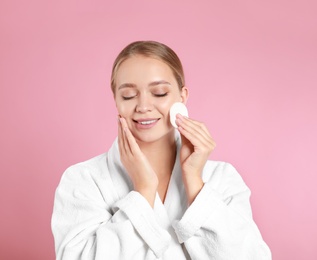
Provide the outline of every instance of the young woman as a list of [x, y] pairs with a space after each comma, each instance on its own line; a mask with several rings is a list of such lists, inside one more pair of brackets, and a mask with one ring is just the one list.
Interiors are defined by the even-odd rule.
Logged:
[[115, 259], [239, 259], [271, 259], [271, 254], [252, 218], [252, 214], [249, 201], [250, 191], [234, 168], [229, 163], [209, 161], [208, 157], [215, 147], [215, 143], [204, 124], [193, 119], [178, 114], [176, 119], [177, 131], [170, 123], [169, 111], [174, 102], [181, 102], [185, 104], [188, 98], [188, 90], [185, 85], [182, 65], [176, 54], [166, 45], [151, 41], [138, 41], [130, 44], [121, 51], [114, 63], [112, 72], [111, 85], [118, 113], [118, 136], [108, 152], [92, 159], [75, 165], [66, 170], [56, 192], [52, 223], [57, 259], [69, 260], [74, 259]]

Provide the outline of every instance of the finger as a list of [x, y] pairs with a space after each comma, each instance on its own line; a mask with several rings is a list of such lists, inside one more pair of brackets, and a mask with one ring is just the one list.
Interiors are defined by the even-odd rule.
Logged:
[[118, 143], [120, 154], [122, 151], [123, 147], [123, 143], [122, 128], [120, 118], [119, 116], [118, 119]]
[[127, 149], [129, 149], [129, 152], [132, 154], [130, 155], [135, 155], [140, 154], [141, 151], [138, 144], [137, 143], [132, 133], [128, 127], [126, 120], [123, 117], [122, 124], [124, 135], [125, 140]]
[[[200, 127], [196, 126], [197, 127], [191, 127], [187, 126], [187, 128], [180, 126], [179, 129], [180, 133], [188, 139], [194, 147], [197, 147], [198, 149], [209, 153], [211, 151], [216, 147], [216, 144], [209, 134], [208, 132], [208, 135], [204, 134]], [[185, 125], [184, 123], [183, 126]]]
[[178, 118], [186, 125], [192, 127], [199, 133], [204, 134], [205, 137], [207, 138], [211, 137], [211, 136], [206, 126], [202, 123], [184, 116], [180, 115]]
[[129, 143], [129, 148], [132, 154], [136, 154], [140, 152], [140, 150], [139, 146], [136, 141], [132, 133], [128, 127], [126, 122], [127, 121], [123, 120], [123, 126], [125, 137], [127, 141], [128, 145]]
[[126, 123], [125, 119], [121, 117], [120, 119], [121, 131], [122, 143], [122, 147], [125, 153], [127, 154], [131, 154], [131, 150], [126, 136], [125, 129], [128, 128]]
[[189, 126], [193, 127], [193, 130], [196, 131], [196, 134], [199, 135], [201, 134], [204, 138], [206, 142], [210, 143], [210, 145], [214, 146], [216, 145], [215, 142], [210, 134], [210, 133], [206, 126], [202, 123], [186, 117], [181, 117], [185, 120], [182, 121]]
[[193, 145], [206, 144], [213, 145], [213, 141], [206, 127], [201, 123], [187, 118], [179, 115], [178, 120], [180, 130], [184, 136], [191, 141]]
[[119, 150], [121, 157], [127, 154], [126, 148], [125, 141], [124, 133], [122, 127], [121, 118], [119, 118], [118, 133], [119, 131], [118, 140]]
[[190, 143], [195, 147], [202, 147], [206, 146], [206, 144], [210, 145], [206, 139], [202, 137], [202, 136], [195, 133], [196, 132], [191, 132], [181, 126], [178, 129], [183, 137], [186, 138], [184, 144], [189, 143]]

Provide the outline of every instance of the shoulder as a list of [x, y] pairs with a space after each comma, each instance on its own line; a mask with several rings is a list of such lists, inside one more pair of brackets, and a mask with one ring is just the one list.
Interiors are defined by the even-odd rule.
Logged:
[[236, 177], [240, 176], [237, 171], [235, 167], [231, 164], [227, 162], [220, 161], [216, 161], [208, 160], [205, 165], [203, 172], [203, 179], [207, 181], [210, 178], [220, 177], [222, 178], [224, 174], [226, 178], [227, 177], [232, 176], [236, 176]]
[[203, 181], [209, 185], [211, 185], [213, 189], [215, 189], [222, 193], [231, 192], [235, 193], [236, 192], [244, 191], [248, 190], [248, 188], [241, 176], [233, 165], [227, 162], [219, 161], [214, 161], [208, 160], [204, 168], [203, 173]]
[[[108, 154], [104, 153], [88, 160], [75, 164], [67, 168], [64, 172], [56, 189], [55, 196], [55, 204], [64, 203], [72, 203], [75, 201], [98, 201], [102, 203], [111, 201], [112, 199], [113, 188], [111, 186], [111, 181], [107, 181], [110, 179], [107, 160]], [[111, 193], [110, 196], [106, 194]]]
[[104, 153], [84, 161], [72, 165], [65, 170], [64, 175], [69, 175], [78, 174], [80, 175], [87, 174], [88, 171], [91, 175], [91, 173], [95, 173], [106, 166], [107, 160], [107, 153]]
[[72, 185], [79, 186], [80, 184], [85, 185], [92, 183], [96, 183], [100, 179], [104, 177], [105, 173], [108, 173], [107, 166], [107, 153], [103, 153], [90, 159], [75, 164], [67, 168], [64, 172], [62, 176], [60, 181], [60, 185], [67, 185], [74, 186]]
[[102, 166], [102, 164], [106, 161], [108, 153], [104, 153], [99, 155], [98, 155], [87, 160], [74, 164], [67, 168], [67, 170], [80, 169], [90, 168], [94, 168]]

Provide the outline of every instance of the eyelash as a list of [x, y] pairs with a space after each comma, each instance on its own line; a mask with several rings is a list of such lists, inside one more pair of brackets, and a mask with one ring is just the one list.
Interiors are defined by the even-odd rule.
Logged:
[[167, 96], [168, 93], [167, 92], [163, 94], [154, 94], [154, 96], [159, 97], [163, 97]]
[[122, 97], [124, 101], [125, 100], [129, 100], [135, 97], [133, 96], [129, 97]]
[[[168, 93], [163, 93], [165, 94], [152, 94], [156, 97], [163, 97], [167, 96]], [[126, 97], [123, 96], [123, 98], [122, 96], [123, 100], [129, 100], [134, 98], [136, 96]]]

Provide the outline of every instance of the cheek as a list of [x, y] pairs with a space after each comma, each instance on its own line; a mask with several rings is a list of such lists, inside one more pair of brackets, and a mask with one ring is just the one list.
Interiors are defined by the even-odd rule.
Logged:
[[180, 93], [176, 92], [178, 93], [169, 94], [171, 95], [166, 99], [165, 98], [164, 102], [161, 102], [161, 105], [160, 105], [162, 109], [164, 109], [168, 114], [169, 112], [169, 111], [172, 105], [176, 102], [181, 102], [182, 100]]
[[164, 102], [159, 103], [157, 106], [158, 110], [159, 108], [160, 113], [165, 115], [166, 117], [169, 113], [169, 111], [171, 107], [176, 101], [173, 99], [171, 100], [167, 100]]
[[130, 111], [127, 107], [128, 106], [120, 105], [116, 107], [118, 108], [117, 109], [119, 114], [124, 117], [130, 114], [128, 113], [131, 113], [131, 109]]
[[128, 115], [130, 112], [131, 114], [131, 108], [129, 104], [129, 102], [126, 102], [115, 100], [118, 113], [120, 115], [124, 117]]

